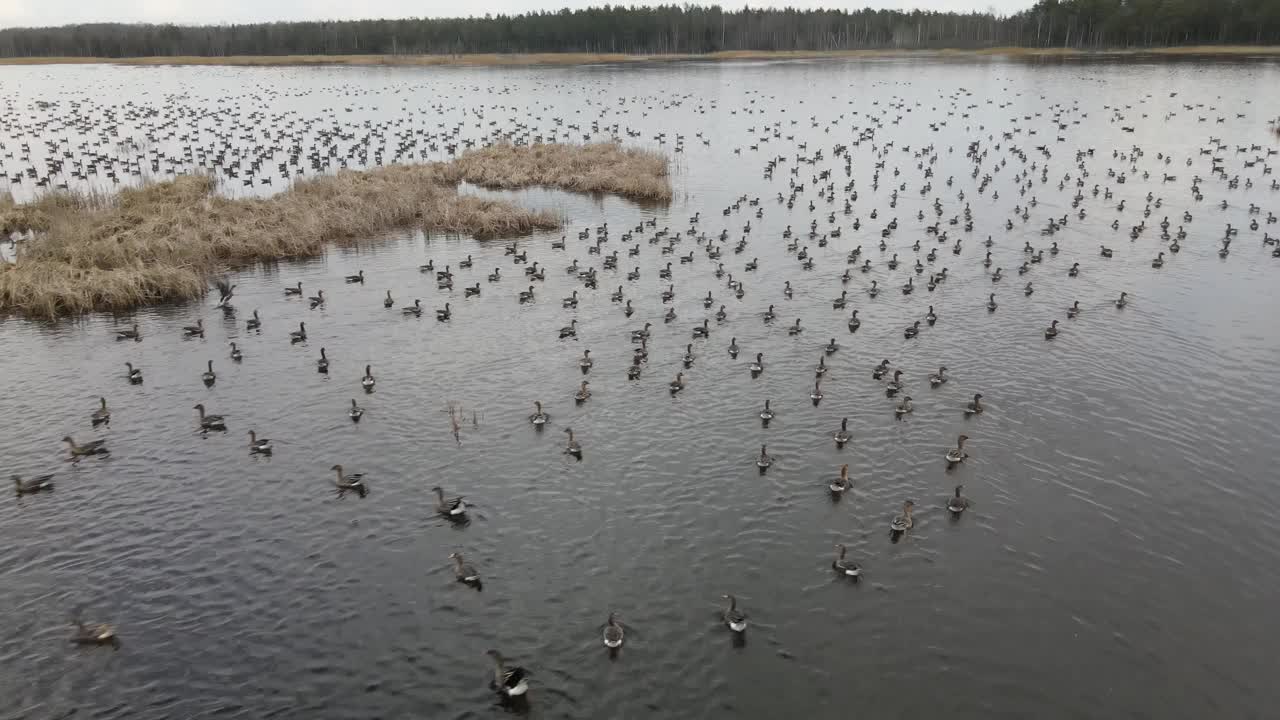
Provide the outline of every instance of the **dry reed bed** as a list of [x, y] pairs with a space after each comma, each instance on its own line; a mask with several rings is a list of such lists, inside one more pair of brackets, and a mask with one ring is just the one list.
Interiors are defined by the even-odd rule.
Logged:
[[457, 194], [457, 182], [508, 188], [544, 185], [568, 190], [610, 192], [638, 199], [669, 199], [671, 194], [664, 157], [607, 144], [578, 146], [498, 146], [467, 153], [452, 162], [390, 166], [362, 172], [349, 171], [299, 182], [288, 190], [268, 198], [231, 199], [217, 194], [213, 178], [195, 175], [124, 191], [113, 197], [52, 193], [24, 206], [0, 197], [0, 230], [34, 233], [13, 264], [0, 268], [0, 312], [15, 311], [46, 318], [102, 310], [119, 311], [154, 302], [195, 298], [205, 293], [211, 276], [223, 268], [265, 260], [318, 255], [328, 243], [367, 239], [403, 226], [462, 233], [482, 238], [518, 235], [562, 225], [555, 213], [530, 211], [507, 202]]

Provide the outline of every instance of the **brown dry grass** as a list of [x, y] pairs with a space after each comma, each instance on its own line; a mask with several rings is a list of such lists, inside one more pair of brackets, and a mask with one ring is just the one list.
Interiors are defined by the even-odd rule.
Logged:
[[155, 302], [202, 296], [212, 275], [223, 268], [265, 260], [318, 255], [329, 243], [367, 239], [407, 225], [484, 237], [512, 236], [561, 226], [561, 219], [552, 213], [528, 211], [507, 202], [457, 194], [457, 182], [466, 181], [491, 187], [545, 185], [570, 190], [611, 192], [639, 199], [670, 198], [664, 157], [610, 145], [497, 147], [466, 153], [453, 162], [390, 166], [362, 172], [350, 171], [303, 181], [272, 197], [233, 199], [218, 195], [213, 178], [190, 176], [120, 192], [116, 197], [53, 192], [22, 206], [0, 197], [0, 230], [32, 231], [35, 237], [22, 246], [15, 262], [0, 269], [0, 310], [47, 317], [103, 310], [117, 311]]
[[508, 66], [662, 62], [695, 60], [710, 61], [892, 57], [963, 56], [967, 55], [1025, 57], [1098, 55], [1279, 55], [1279, 46], [1249, 46], [1211, 45], [1158, 48], [1126, 48], [1098, 49], [1002, 47], [975, 49], [869, 49], [830, 51], [727, 51], [704, 54], [634, 55], [613, 53], [469, 54], [445, 55], [317, 55], [246, 56], [165, 56], [122, 58], [80, 57], [40, 57], [0, 58], [0, 65], [68, 64], [180, 65], [279, 66], [287, 65]]

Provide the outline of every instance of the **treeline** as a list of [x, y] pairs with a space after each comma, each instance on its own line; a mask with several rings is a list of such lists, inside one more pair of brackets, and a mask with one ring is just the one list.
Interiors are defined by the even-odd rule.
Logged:
[[569, 52], [655, 54], [731, 51], [818, 51], [893, 48], [1061, 47], [1087, 49], [1212, 44], [1280, 44], [1280, 0], [1040, 0], [1031, 9], [1012, 15], [879, 10], [724, 9], [718, 6], [611, 7], [464, 18], [294, 22], [206, 26], [106, 24], [0, 29], [0, 57], [94, 57], [276, 55], [527, 53]]

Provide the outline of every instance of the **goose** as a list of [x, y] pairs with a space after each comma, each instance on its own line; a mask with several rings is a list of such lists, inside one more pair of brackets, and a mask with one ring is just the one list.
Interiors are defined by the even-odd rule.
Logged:
[[457, 581], [472, 587], [480, 587], [481, 583], [480, 576], [473, 566], [465, 562], [460, 553], [455, 552], [448, 555], [454, 564], [453, 568], [455, 577]]
[[895, 409], [895, 416], [899, 419], [913, 412], [912, 396], [905, 395]]
[[846, 560], [846, 547], [842, 544], [836, 544], [835, 549], [837, 554], [832, 563], [832, 568], [838, 573], [847, 577], [857, 578], [860, 573], [860, 568], [858, 564]]
[[391, 294], [391, 290], [387, 290], [386, 295], [383, 301], [384, 308], [389, 309], [393, 307], [395, 302]]
[[747, 616], [740, 610], [736, 607], [736, 598], [732, 595], [726, 594], [721, 597], [728, 601], [728, 606], [723, 612], [722, 616], [725, 623], [729, 629], [736, 633], [741, 633], [745, 631], [747, 627]]
[[1068, 271], [1068, 276], [1073, 278], [1079, 276], [1079, 263], [1076, 261]]
[[590, 350], [584, 350], [583, 357], [579, 360], [579, 366], [584, 373], [591, 369], [593, 365], [593, 361], [590, 357]]
[[963, 485], [957, 485], [954, 489], [954, 495], [948, 500], [947, 509], [954, 514], [958, 515], [968, 508], [970, 500], [962, 495]]
[[728, 352], [731, 358], [735, 360], [739, 352], [739, 347], [736, 341], [736, 337], [731, 339], [731, 342], [728, 348]]
[[565, 428], [565, 432], [568, 436], [565, 448], [563, 452], [580, 460], [582, 456], [582, 452], [580, 444], [576, 440], [572, 428]]
[[652, 323], [646, 322], [643, 328], [638, 330], [633, 330], [631, 333], [631, 338], [633, 342], [647, 339], [650, 335]]
[[994, 283], [999, 282], [1002, 278], [1002, 268], [997, 267], [996, 271], [991, 275], [991, 282]]
[[210, 359], [207, 364], [207, 368], [201, 377], [202, 381], [207, 385], [212, 385], [216, 380], [216, 374], [213, 370], [213, 363]]
[[1151, 265], [1152, 267], [1157, 269], [1162, 267], [1164, 263], [1163, 257], [1165, 252], [1160, 252], [1157, 257], [1152, 260]]
[[989, 268], [992, 264], [992, 252], [988, 251], [983, 262], [984, 267]]
[[838, 351], [839, 347], [834, 337], [832, 337], [829, 342], [824, 348], [824, 352], [829, 355], [833, 354]]
[[199, 424], [202, 431], [215, 430], [225, 430], [225, 420], [222, 415], [206, 414], [206, 410], [204, 404], [197, 404], [192, 408], [199, 412]]
[[931, 326], [932, 326], [936, 323], [937, 317], [936, 313], [934, 312], [934, 308], [931, 304], [925, 317], [926, 322]]
[[104, 440], [94, 440], [82, 445], [78, 445], [70, 435], [63, 437], [62, 442], [67, 444], [70, 457], [74, 459], [92, 455], [104, 455], [108, 453]]
[[981, 402], [983, 395], [980, 393], [976, 393], [971, 401], [966, 405], [965, 412], [966, 415], [981, 414], [985, 409]]
[[320, 350], [320, 357], [317, 361], [317, 370], [322, 373], [327, 373], [330, 365], [326, 352], [326, 349], [322, 347]]
[[641, 363], [641, 358], [637, 356], [633, 358], [633, 364], [628, 369], [627, 374], [628, 380], [636, 380], [640, 378], [642, 370], [640, 363]]
[[1051, 339], [1055, 338], [1058, 334], [1058, 328], [1057, 330], [1058, 320], [1054, 319], [1050, 326], [1044, 330], [1045, 339]]
[[305, 327], [305, 323], [301, 322], [299, 324], [299, 330], [290, 332], [290, 338], [291, 344], [294, 344], [306, 341], [307, 335]]
[[203, 319], [198, 319], [195, 325], [184, 326], [183, 330], [186, 337], [204, 337]]
[[131, 384], [139, 384], [143, 382], [143, 378], [141, 370], [134, 367], [132, 363], [126, 362], [125, 364], [127, 368], [127, 378]]
[[603, 634], [603, 644], [612, 651], [621, 647], [624, 641], [624, 631], [621, 625], [617, 623], [616, 613], [610, 612], [607, 619]]
[[1024, 288], [1024, 296], [1030, 296], [1033, 294], [1034, 290], [1031, 282], [1027, 282]]
[[794, 325], [788, 328], [788, 335], [795, 335], [800, 334], [803, 330], [801, 324], [801, 320], [797, 318]]
[[1127, 305], [1127, 292], [1122, 292], [1119, 298], [1115, 301], [1115, 305], [1117, 308], [1122, 309]]
[[15, 474], [10, 477], [13, 481], [16, 494], [20, 496], [27, 494], [32, 494], [54, 489], [53, 474], [44, 475], [24, 480]]
[[692, 344], [687, 344], [686, 348], [686, 352], [681, 359], [686, 368], [687, 367], [691, 366], [695, 359], [695, 356], [692, 351]]
[[257, 438], [255, 430], [249, 430], [248, 433], [250, 440], [249, 446], [251, 454], [271, 454], [273, 450], [271, 439], [261, 438]]
[[317, 294], [308, 298], [311, 309], [315, 309], [325, 303], [325, 298], [323, 294], [323, 290], [316, 290]]
[[848, 328], [850, 332], [854, 332], [861, 326], [861, 321], [858, 317], [858, 310], [854, 309], [848, 321]]
[[907, 283], [902, 286], [902, 294], [906, 295], [911, 294], [914, 290], [914, 278], [909, 277]]
[[948, 450], [945, 455], [945, 458], [949, 464], [955, 464], [961, 462], [969, 456], [964, 449], [965, 440], [969, 439], [967, 435], [962, 434], [958, 436], [957, 446]]
[[905, 338], [910, 339], [917, 337], [919, 332], [920, 321], [916, 320], [912, 325], [905, 328], [903, 332]]
[[119, 647], [119, 640], [115, 628], [108, 624], [86, 624], [77, 619], [72, 621], [76, 629], [71, 638], [72, 644], [85, 645], [111, 645], [115, 647]]
[[536, 426], [541, 426], [546, 424], [550, 420], [550, 416], [543, 411], [541, 401], [535, 401], [535, 413], [529, 416], [529, 419], [532, 424]]
[[534, 289], [531, 284], [526, 291], [520, 291], [518, 295], [518, 302], [523, 303], [534, 301]]
[[886, 386], [886, 395], [891, 397], [903, 389], [904, 385], [900, 379], [903, 371], [899, 369], [894, 371], [893, 379], [888, 382]]
[[356, 275], [351, 275], [345, 276], [345, 282], [350, 283], [357, 283], [364, 284], [364, 275], [363, 270], [359, 270]]
[[847, 302], [847, 291], [842, 291], [840, 296], [832, 301], [832, 305], [833, 309], [845, 309]]
[[822, 400], [824, 396], [820, 388], [820, 380], [814, 383], [815, 384], [809, 396], [812, 401], [816, 405]]
[[420, 317], [422, 312], [421, 302], [420, 299], [415, 299], [413, 305], [402, 307], [402, 315], [412, 315], [416, 317]]
[[346, 491], [355, 491], [363, 497], [367, 489], [364, 480], [364, 473], [359, 473], [345, 474], [343, 466], [339, 464], [335, 464], [330, 469], [335, 472], [334, 486], [340, 494]]
[[562, 339], [572, 337], [576, 337], [576, 319], [572, 319], [570, 325], [563, 327], [559, 330], [559, 338]]
[[481, 289], [478, 281], [474, 286], [469, 286], [464, 288], [464, 299], [472, 297], [478, 297], [481, 293]]
[[1113, 252], [1111, 249], [1104, 246], [1100, 246], [1100, 254], [1102, 257], [1109, 258], [1113, 257]]
[[110, 424], [111, 413], [107, 406], [106, 397], [100, 397], [100, 407], [91, 414], [91, 420], [92, 426], [96, 427], [103, 424]]
[[908, 499], [903, 505], [902, 513], [896, 516], [891, 520], [890, 527], [891, 531], [895, 534], [900, 534], [905, 532], [913, 527], [912, 511], [914, 507], [914, 502]]
[[668, 323], [676, 319], [677, 315], [675, 311], [674, 307], [670, 307], [666, 312], [663, 317], [664, 323]]
[[441, 487], [437, 486], [430, 489], [436, 495], [436, 512], [442, 516], [453, 519], [457, 519], [463, 517], [467, 510], [467, 506], [464, 501], [464, 496], [446, 499]]
[[764, 322], [768, 323], [774, 320], [776, 316], [774, 309], [774, 305], [769, 305], [766, 311], [763, 316]]
[[839, 448], [848, 442], [851, 436], [847, 429], [847, 418], [842, 418], [840, 429], [833, 434], [833, 439]]
[[692, 337], [697, 338], [705, 338], [709, 337], [709, 321], [705, 319], [704, 320], [703, 324], [699, 326], [695, 326], [692, 331]]
[[437, 320], [443, 322], [450, 320], [451, 316], [451, 310], [450, 303], [446, 302], [444, 307], [435, 311]]
[[890, 364], [888, 359], [884, 359], [881, 363], [877, 365], [872, 374], [873, 379], [878, 380], [882, 379], [884, 375], [889, 371]]
[[988, 303], [985, 305], [989, 312], [994, 312], [997, 308], [997, 304], [994, 298], [994, 293], [990, 293]]
[[840, 469], [840, 473], [838, 478], [829, 482], [828, 488], [831, 493], [839, 495], [851, 489], [852, 485], [849, 475], [849, 468], [848, 464], [843, 464]]
[[488, 275], [487, 278], [488, 282], [499, 282], [501, 279], [500, 268], [495, 267], [493, 272]]
[[571, 295], [562, 299], [562, 307], [577, 307], [578, 303], [578, 291], [574, 290]]
[[366, 392], [372, 391], [375, 386], [375, 379], [371, 373], [371, 365], [366, 365], [366, 372], [361, 381], [361, 385]]
[[669, 384], [669, 391], [674, 394], [684, 389], [685, 385], [683, 378], [683, 374], [678, 372], [674, 379]]
[[117, 340], [123, 340], [127, 339], [140, 340], [141, 336], [138, 325], [134, 323], [131, 328], [123, 330], [116, 330], [116, 336]]
[[468, 255], [465, 259], [460, 261], [459, 264], [460, 269], [470, 269], [473, 265], [472, 255]]
[[629, 317], [635, 312], [632, 306], [630, 300], [627, 300], [623, 309], [624, 316]]
[[284, 287], [284, 296], [299, 296], [303, 295], [302, 284], [300, 280], [295, 287]]
[[591, 393], [588, 387], [590, 383], [584, 379], [581, 383], [579, 388], [574, 397], [576, 403], [581, 404], [591, 397]]
[[793, 295], [793, 291], [791, 287], [790, 280], [785, 282], [783, 293], [789, 300]]
[[501, 694], [507, 697], [517, 697], [525, 695], [529, 689], [526, 669], [519, 666], [506, 666], [502, 655], [496, 650], [490, 650], [486, 652], [494, 660], [494, 679], [492, 686]]
[[241, 362], [243, 359], [243, 354], [235, 342], [230, 342], [231, 351], [230, 354], [230, 358], [235, 362]]
[[1078, 301], [1074, 301], [1072, 306], [1067, 309], [1066, 313], [1068, 318], [1075, 318], [1079, 314], [1080, 310]]
[[773, 459], [767, 452], [766, 446], [762, 445], [759, 455], [756, 462], [757, 467], [762, 470], [766, 469], [772, 465]]
[[760, 419], [766, 423], [775, 417], [775, 415], [770, 406], [770, 402], [767, 398], [763, 408], [759, 413]]
[[873, 298], [877, 296], [879, 292], [878, 288], [877, 281], [873, 280], [871, 286], [867, 290], [868, 295]]
[[937, 387], [947, 382], [949, 378], [945, 374], [947, 370], [946, 366], [940, 366], [937, 372], [929, 375], [928, 379], [931, 387]]
[[715, 315], [715, 319], [719, 322], [724, 322], [727, 318], [727, 313], [725, 305], [721, 305], [719, 309]]
[[253, 312], [252, 317], [246, 321], [246, 330], [252, 331], [261, 330], [261, 322], [258, 311], [256, 308]]
[[749, 365], [749, 370], [753, 375], [757, 375], [762, 372], [764, 368], [763, 363], [763, 353], [757, 353], [755, 361]]

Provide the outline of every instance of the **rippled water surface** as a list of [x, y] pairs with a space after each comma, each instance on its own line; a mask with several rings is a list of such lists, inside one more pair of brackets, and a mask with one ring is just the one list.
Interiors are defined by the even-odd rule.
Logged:
[[[219, 148], [245, 165], [279, 146], [250, 185], [225, 177], [229, 194], [279, 192], [290, 144], [309, 154], [329, 135], [348, 164], [436, 158], [463, 141], [619, 138], [670, 156], [676, 201], [663, 207], [537, 189], [496, 195], [564, 214], [566, 229], [517, 241], [547, 272], [527, 305], [515, 296], [529, 285], [500, 242], [405, 232], [331, 250], [325, 257], [237, 271], [233, 313], [206, 302], [54, 323], [0, 320], [4, 470], [29, 476], [56, 471], [54, 492], [1, 501], [0, 717], [472, 718], [514, 711], [545, 718], [850, 717], [1262, 718], [1274, 714], [1275, 599], [1280, 593], [1280, 495], [1272, 462], [1280, 418], [1279, 261], [1263, 237], [1280, 235], [1269, 100], [1280, 66], [1268, 61], [1052, 63], [898, 60], [527, 69], [26, 67], [0, 69], [4, 175], [94, 151], [186, 173]], [[490, 647], [532, 671], [528, 703], [504, 707], [487, 687]], [[121, 648], [76, 648], [67, 642], [73, 611], [118, 625]], [[565, 267], [602, 265], [588, 250], [604, 222], [619, 265], [589, 291]], [[883, 358], [899, 369], [916, 409], [901, 421], [872, 370]], [[436, 485], [473, 503], [465, 527], [437, 519], [429, 489]], [[106, 440], [111, 457], [68, 464], [59, 437]], [[654, 323], [641, 379], [629, 382], [630, 330]], [[367, 475], [368, 497], [333, 494], [332, 464]], [[724, 593], [736, 594], [751, 626], [737, 639], [719, 619]], [[608, 611], [628, 628], [626, 647], [610, 660], [599, 640]], [[458, 551], [484, 576], [480, 593], [454, 582], [448, 556]], [[888, 523], [908, 498], [918, 504], [913, 529], [893, 543]], [[856, 584], [831, 572], [836, 542], [865, 570]], [[228, 417], [226, 433], [198, 433], [194, 404]], [[710, 243], [746, 292], [737, 300], [705, 254]], [[575, 406], [583, 350], [592, 350], [591, 399]], [[330, 298], [317, 310], [281, 292], [297, 282]], [[810, 403], [815, 366], [833, 336], [820, 405]], [[825, 489], [846, 462], [855, 488], [835, 503]], [[453, 268], [455, 290], [438, 290], [419, 264]], [[948, 471], [942, 454], [967, 433], [969, 460]], [[1025, 245], [1060, 248], [1019, 276]], [[250, 456], [247, 430], [274, 439], [273, 457]], [[723, 303], [727, 316], [703, 341], [690, 332]], [[974, 505], [957, 519], [944, 506], [957, 483]], [[816, 262], [806, 271], [782, 235], [788, 225]], [[109, 427], [89, 427], [100, 395], [114, 411]], [[561, 453], [569, 426], [584, 447], [581, 462]], [[541, 399], [552, 421], [540, 432], [526, 420]], [[609, 295], [620, 285], [637, 312], [628, 319]], [[113, 331], [137, 322], [145, 338], [117, 343]], [[979, 391], [988, 411], [967, 420], [962, 408]], [[853, 439], [841, 450], [830, 439], [845, 416]], [[1173, 255], [1159, 222], [1187, 233]], [[764, 475], [754, 465], [762, 442], [777, 461]], [[932, 303], [939, 320], [903, 339]], [[28, 178], [8, 185], [20, 200], [38, 191]], [[1226, 257], [1217, 254], [1228, 223], [1239, 231]], [[428, 310], [419, 320], [398, 311], [417, 297]], [[951, 381], [932, 390], [926, 378], [942, 364]], [[144, 384], [127, 383], [124, 362], [143, 368]], [[766, 429], [756, 416], [767, 398], [777, 415]], [[367, 410], [359, 425], [345, 414], [353, 397]], [[378, 380], [372, 394], [359, 387], [367, 363]], [[688, 386], [674, 397], [666, 386], [682, 370]], [[845, 262], [859, 244], [868, 274]], [[747, 364], [760, 351], [766, 371], [753, 379]], [[931, 293], [924, 284], [945, 266], [949, 277]], [[208, 359], [218, 375], [212, 388], [199, 380]], [[315, 372], [321, 347], [332, 361], [328, 375]], [[181, 337], [200, 318], [205, 338]], [[557, 338], [575, 318], [577, 339]], [[306, 321], [308, 342], [288, 339]], [[245, 330], [255, 308], [263, 329]]]

